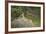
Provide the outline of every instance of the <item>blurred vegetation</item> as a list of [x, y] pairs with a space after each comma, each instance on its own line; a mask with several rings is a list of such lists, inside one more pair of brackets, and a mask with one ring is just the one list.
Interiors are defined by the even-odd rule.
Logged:
[[35, 27], [36, 27], [40, 26], [41, 22], [40, 24], [40, 7], [32, 7], [32, 11], [33, 9], [32, 13], [33, 15], [32, 16], [32, 20]]
[[17, 19], [23, 12], [24, 14], [24, 16], [28, 19], [32, 19], [32, 23], [34, 24], [33, 27], [37, 27], [40, 26], [40, 7], [35, 7], [23, 6], [11, 6], [11, 21], [12, 21], [16, 18]]

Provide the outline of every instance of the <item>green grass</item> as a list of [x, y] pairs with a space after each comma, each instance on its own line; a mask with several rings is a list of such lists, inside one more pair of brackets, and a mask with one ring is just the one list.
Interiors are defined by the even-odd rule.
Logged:
[[40, 25], [40, 18], [38, 16], [34, 16], [33, 18], [32, 16], [32, 21], [34, 25], [32, 26], [36, 27], [39, 27]]
[[33, 19], [32, 20], [33, 25], [31, 26], [36, 27], [40, 27], [40, 16], [34, 15], [36, 16], [30, 16], [26, 15], [25, 17], [29, 19]]

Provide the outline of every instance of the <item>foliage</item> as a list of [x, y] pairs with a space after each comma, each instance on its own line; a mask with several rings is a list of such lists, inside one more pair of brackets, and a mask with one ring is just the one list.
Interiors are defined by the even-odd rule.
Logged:
[[40, 26], [40, 7], [36, 7], [24, 6], [11, 6], [11, 21], [12, 21], [16, 18], [17, 19], [23, 12], [24, 14], [24, 16], [28, 19], [32, 19], [32, 23], [34, 24], [33, 27]]

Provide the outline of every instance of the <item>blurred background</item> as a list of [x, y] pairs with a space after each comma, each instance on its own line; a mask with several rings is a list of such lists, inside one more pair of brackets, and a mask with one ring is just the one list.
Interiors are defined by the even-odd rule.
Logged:
[[40, 15], [41, 10], [40, 9], [42, 8], [38, 7], [28, 6], [11, 6], [11, 26], [12, 28], [16, 28], [21, 27], [19, 28], [24, 27], [40, 27], [40, 18], [41, 20]]

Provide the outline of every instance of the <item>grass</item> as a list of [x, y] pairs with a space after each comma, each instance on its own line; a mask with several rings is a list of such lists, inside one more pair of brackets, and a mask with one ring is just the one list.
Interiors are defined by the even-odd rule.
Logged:
[[32, 21], [34, 25], [32, 26], [35, 27], [39, 27], [40, 25], [40, 18], [38, 16], [34, 16], [33, 18], [32, 16]]

